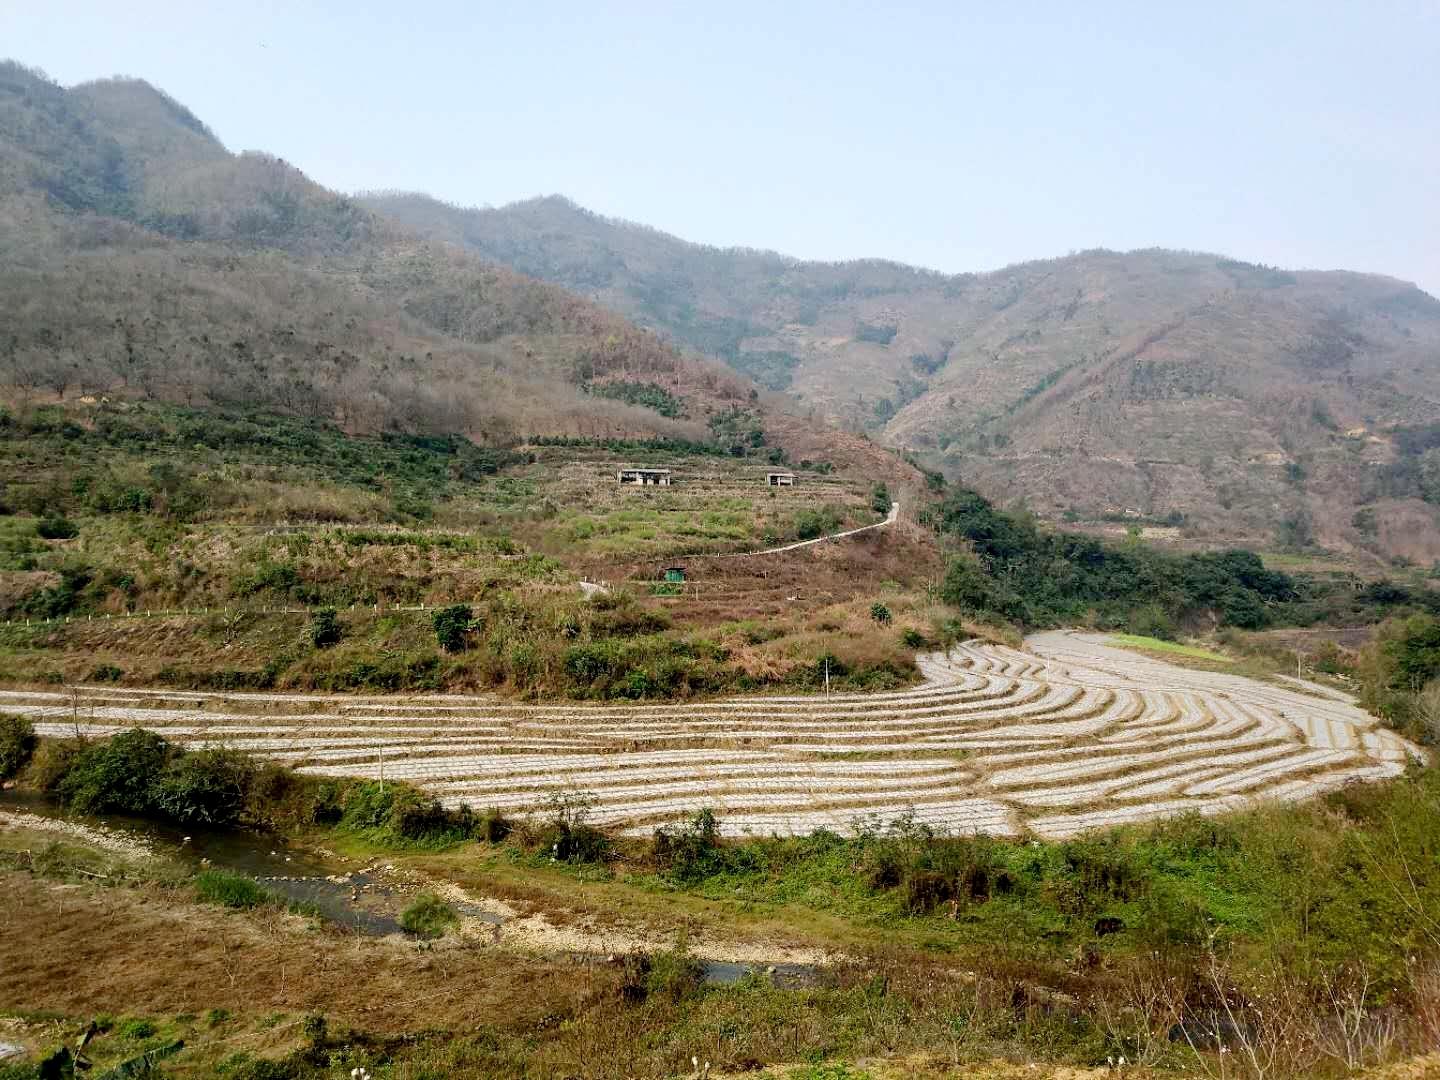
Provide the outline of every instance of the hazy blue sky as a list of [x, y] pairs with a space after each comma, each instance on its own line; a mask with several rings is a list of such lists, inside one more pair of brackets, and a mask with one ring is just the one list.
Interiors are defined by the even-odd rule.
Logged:
[[892, 3], [601, 3], [352, 2], [159, 0], [0, 0], [0, 53], [40, 67], [65, 84], [116, 73], [143, 76], [191, 107], [233, 149], [270, 150], [335, 189], [406, 188], [477, 206], [558, 191], [600, 212], [648, 223], [696, 241], [770, 247], [809, 258], [884, 256], [958, 272], [1091, 247], [1192, 247], [1290, 267], [1347, 268], [1392, 273], [1440, 294], [1440, 0], [1268, 3]]

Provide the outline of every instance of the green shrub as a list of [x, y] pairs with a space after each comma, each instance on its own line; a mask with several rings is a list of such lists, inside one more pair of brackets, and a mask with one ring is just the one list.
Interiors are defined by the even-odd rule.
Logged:
[[870, 617], [876, 622], [883, 625], [888, 624], [892, 621], [892, 614], [889, 608], [885, 604], [878, 602], [871, 604], [870, 613]]
[[595, 637], [610, 636], [632, 636], [658, 633], [668, 629], [671, 625], [669, 617], [663, 612], [648, 610], [633, 603], [625, 603], [598, 614], [591, 621], [591, 632]]
[[973, 490], [955, 489], [931, 513], [939, 530], [965, 542], [971, 552], [951, 559], [941, 592], [947, 602], [967, 610], [988, 612], [1032, 626], [1088, 621], [1111, 629], [1128, 625], [1132, 617], [1159, 631], [1193, 617], [1218, 615], [1224, 623], [1257, 629], [1271, 622], [1273, 608], [1302, 599], [1296, 582], [1285, 574], [1267, 569], [1257, 554], [1239, 549], [1174, 556], [1138, 542], [1112, 546], [1090, 537], [1041, 529], [1030, 515], [1003, 513]]
[[232, 581], [231, 588], [236, 596], [247, 597], [266, 591], [284, 594], [290, 593], [299, 583], [299, 575], [295, 567], [288, 564], [278, 564], [263, 560], [251, 574], [238, 576]]
[[136, 728], [82, 749], [58, 784], [59, 795], [71, 810], [86, 813], [119, 812], [145, 814], [155, 809], [153, 795], [156, 783], [175, 753], [175, 749], [153, 732]]
[[1176, 633], [1175, 621], [1157, 604], [1148, 604], [1139, 608], [1130, 615], [1126, 625], [1128, 632], [1136, 635], [1164, 640], [1174, 640]]
[[341, 640], [342, 633], [336, 609], [332, 607], [317, 609], [312, 615], [309, 630], [309, 635], [312, 645], [317, 648], [327, 648], [336, 644]]
[[56, 516], [41, 519], [36, 526], [36, 534], [45, 539], [65, 540], [72, 539], [78, 536], [79, 530], [78, 526], [67, 518]]
[[46, 795], [57, 795], [62, 782], [85, 748], [80, 741], [67, 739], [47, 739], [39, 741], [24, 778], [27, 783]]
[[682, 944], [671, 950], [658, 951], [650, 955], [646, 983], [647, 997], [663, 997], [677, 1003], [696, 993], [702, 985], [704, 974], [704, 964], [696, 957], [690, 954]]
[[440, 937], [459, 924], [459, 917], [453, 908], [437, 895], [432, 893], [422, 893], [408, 906], [403, 910], [399, 918], [400, 925], [408, 932], [418, 937], [428, 939]]
[[153, 1022], [143, 1019], [130, 1019], [120, 1023], [116, 1029], [116, 1034], [119, 1038], [138, 1041], [150, 1038], [156, 1034], [157, 1028]]
[[657, 864], [682, 883], [700, 880], [716, 872], [723, 860], [723, 850], [720, 845], [718, 821], [712, 809], [704, 808], [698, 812], [687, 822], [672, 830], [658, 829], [654, 835], [653, 851]]
[[583, 387], [597, 396], [609, 398], [651, 409], [663, 416], [676, 419], [684, 416], [684, 402], [656, 383], [617, 380], [601, 384], [593, 384]]
[[618, 650], [612, 643], [593, 643], [595, 644], [573, 646], [566, 651], [564, 659], [564, 670], [575, 682], [587, 686], [602, 677], [611, 674], [621, 663]]
[[374, 835], [379, 839], [428, 844], [442, 844], [467, 839], [476, 827], [476, 820], [468, 808], [456, 813], [449, 812], [433, 797], [403, 783], [368, 781], [349, 785], [342, 797], [343, 809], [338, 823], [342, 829]]
[[508, 837], [513, 830], [513, 824], [497, 809], [489, 809], [478, 817], [474, 834], [475, 839], [491, 844], [500, 843]]
[[87, 677], [89, 681], [99, 683], [111, 683], [118, 682], [124, 675], [124, 671], [116, 665], [106, 663], [99, 665], [92, 670]]
[[438, 642], [445, 651], [452, 654], [464, 651], [468, 644], [469, 635], [474, 627], [474, 617], [470, 606], [462, 604], [455, 604], [436, 610], [432, 616], [432, 625]]
[[992, 606], [992, 584], [983, 567], [972, 558], [958, 557], [950, 561], [942, 584], [941, 595], [947, 603], [966, 611], [986, 611]]
[[888, 488], [883, 482], [875, 485], [872, 491], [871, 500], [871, 508], [876, 514], [888, 515], [892, 502]]
[[838, 531], [843, 520], [837, 510], [829, 506], [816, 510], [802, 510], [794, 515], [794, 534], [798, 540], [812, 540], [833, 532]]
[[257, 768], [248, 756], [232, 750], [213, 748], [184, 753], [174, 758], [152, 788], [151, 798], [156, 811], [178, 822], [228, 826], [238, 821], [242, 815]]
[[240, 874], [222, 870], [208, 869], [196, 874], [195, 885], [198, 898], [202, 901], [216, 904], [233, 909], [251, 909], [276, 900], [274, 894], [264, 888], [253, 879]]
[[687, 951], [682, 940], [675, 949], [626, 955], [622, 961], [622, 978], [619, 990], [623, 1001], [639, 1005], [651, 997], [666, 998], [676, 1004], [695, 994], [703, 986], [704, 964]]
[[855, 340], [869, 342], [888, 346], [894, 339], [898, 333], [898, 327], [885, 323], [878, 323], [874, 324], [863, 321], [858, 321], [855, 333]]
[[940, 905], [957, 899], [956, 882], [946, 874], [930, 870], [912, 870], [904, 876], [904, 910], [911, 914], [929, 914], [935, 911]]
[[34, 754], [38, 741], [30, 721], [22, 717], [0, 714], [0, 781], [11, 779], [29, 764]]
[[601, 832], [588, 824], [588, 816], [596, 801], [596, 797], [588, 793], [563, 791], [547, 797], [548, 824], [541, 842], [555, 861], [578, 864], [601, 862], [610, 855], [610, 839]]
[[911, 649], [918, 649], [926, 647], [930, 643], [924, 632], [912, 627], [906, 627], [901, 634], [902, 644]]
[[815, 685], [824, 686], [827, 676], [832, 682], [849, 674], [849, 666], [833, 653], [827, 652], [817, 657], [813, 671], [813, 678]]
[[304, 1062], [302, 1054], [295, 1054], [280, 1060], [253, 1057], [247, 1052], [240, 1052], [221, 1062], [216, 1070], [228, 1080], [296, 1080], [315, 1075], [315, 1070]]
[[343, 798], [354, 781], [333, 778], [308, 776], [274, 763], [260, 763], [250, 784], [243, 818], [261, 827], [283, 831], [313, 825], [333, 825], [339, 822], [343, 813]]

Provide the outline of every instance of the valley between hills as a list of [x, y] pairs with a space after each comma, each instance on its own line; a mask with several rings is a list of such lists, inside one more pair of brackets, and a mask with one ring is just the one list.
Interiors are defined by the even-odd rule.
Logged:
[[0, 65], [0, 964], [0, 1080], [87, 1075], [271, 1080], [764, 1075], [809, 1080], [903, 1077], [1420, 1077], [1440, 1069], [1440, 771], [1440, 300], [1380, 275], [1280, 269], [1197, 252], [1088, 251], [982, 274], [941, 274], [885, 261], [807, 262], [764, 251], [703, 247], [551, 197], [469, 210], [410, 193], [341, 194], [264, 152], [233, 153], [188, 107], [139, 78], [64, 85], [8, 61]]

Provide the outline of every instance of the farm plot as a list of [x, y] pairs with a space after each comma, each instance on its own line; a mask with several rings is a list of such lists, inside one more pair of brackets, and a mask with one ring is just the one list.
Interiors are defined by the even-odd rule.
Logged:
[[289, 763], [313, 773], [407, 780], [445, 802], [536, 815], [559, 793], [586, 793], [594, 822], [639, 835], [710, 807], [730, 835], [848, 830], [905, 817], [953, 832], [1063, 837], [1094, 828], [1189, 811], [1214, 814], [1268, 798], [1303, 799], [1350, 783], [1397, 775], [1416, 750], [1339, 694], [1178, 667], [1111, 647], [1084, 633], [1038, 634], [1021, 650], [972, 642], [919, 658], [925, 684], [895, 693], [822, 697], [779, 696], [651, 705], [521, 705], [482, 696], [379, 698], [286, 694], [151, 693], [113, 688], [0, 691], [0, 709], [29, 715], [43, 735], [100, 735], [140, 724], [190, 746], [226, 745]]

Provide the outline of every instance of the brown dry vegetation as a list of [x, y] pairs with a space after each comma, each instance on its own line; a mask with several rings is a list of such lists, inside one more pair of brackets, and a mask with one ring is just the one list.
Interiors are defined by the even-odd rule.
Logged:
[[[1065, 977], [997, 952], [965, 963], [892, 946], [835, 968], [828, 988], [777, 992], [756, 981], [731, 990], [656, 992], [627, 1000], [625, 965], [502, 951], [476, 940], [450, 939], [427, 951], [396, 939], [374, 940], [316, 928], [305, 919], [270, 909], [233, 913], [195, 905], [165, 886], [120, 888], [56, 883], [10, 870], [0, 902], [0, 955], [7, 964], [0, 1011], [21, 1017], [4, 1028], [38, 1049], [77, 1035], [92, 1015], [142, 1017], [189, 1048], [166, 1064], [167, 1076], [207, 1076], [247, 1058], [291, 1059], [314, 1043], [307, 1017], [324, 1016], [330, 1039], [356, 1062], [391, 1061], [387, 1075], [589, 1077], [690, 1075], [692, 1057], [715, 1066], [711, 1075], [854, 1077], [929, 1076], [1090, 1078], [1116, 1072], [1039, 1063], [1086, 1050], [1067, 1029], [1080, 1021], [1143, 1049], [1121, 1074], [1134, 1078], [1173, 1074], [1176, 1067], [1211, 1076], [1351, 1076], [1308, 1044], [1268, 1048], [1256, 1072], [1243, 1042], [1234, 1061], [1201, 1057], [1165, 1038], [1177, 1015], [1178, 974], [1141, 960]], [[1285, 1012], [1278, 1000], [1267, 1003], [1266, 1039], [1310, 1037], [1305, 1017]], [[1433, 1075], [1434, 1058], [1419, 1058], [1365, 1075], [1403, 1080]], [[828, 1059], [837, 1063], [811, 1074], [795, 1063]], [[855, 1068], [838, 1064], [837, 1043]], [[102, 1040], [91, 1053], [117, 1054]]]
[[700, 426], [583, 393], [580, 384], [603, 378], [658, 378], [687, 392], [698, 411], [748, 401], [748, 385], [717, 366], [682, 359], [658, 338], [567, 292], [414, 236], [311, 181], [283, 161], [259, 154], [232, 155], [185, 109], [139, 81], [110, 80], [67, 91], [14, 64], [0, 67], [0, 141], [8, 167], [0, 171], [0, 240], [7, 252], [1, 291], [6, 334], [0, 346], [0, 377], [21, 401], [108, 395], [199, 404], [244, 403], [337, 422], [351, 431], [408, 430], [460, 432], [496, 444], [528, 434], [696, 436]]
[[[4, 633], [0, 670], [21, 681], [84, 681], [106, 665], [131, 684], [465, 690], [500, 686], [525, 693], [586, 692], [564, 673], [568, 650], [605, 639], [633, 651], [637, 665], [659, 656], [674, 642], [691, 651], [695, 671], [668, 692], [690, 693], [803, 678], [817, 656], [830, 651], [856, 671], [883, 670], [891, 680], [912, 668], [900, 631], [913, 625], [928, 637], [942, 617], [924, 591], [941, 576], [941, 557], [932, 539], [909, 520], [840, 541], [772, 555], [717, 559], [701, 552], [743, 552], [792, 541], [806, 515], [834, 530], [875, 522], [869, 478], [802, 471], [798, 487], [776, 490], [765, 486], [766, 466], [716, 455], [651, 455], [676, 470], [673, 488], [643, 490], [618, 486], [614, 473], [627, 459], [581, 447], [535, 447], [497, 475], [432, 483], [414, 496], [327, 471], [327, 458], [375, 447], [343, 440], [304, 465], [258, 465], [237, 451], [195, 453], [185, 465], [195, 476], [164, 492], [155, 485], [155, 448], [109, 450], [88, 467], [62, 444], [14, 441], [15, 480], [5, 490], [14, 505], [50, 506], [77, 515], [79, 537], [47, 543], [36, 538], [34, 517], [9, 517], [0, 530], [15, 569], [0, 570], [6, 612], [21, 623]], [[469, 604], [480, 625], [463, 654], [439, 655], [430, 620], [434, 607]], [[78, 484], [91, 492], [142, 492], [150, 512], [83, 514], [72, 508]], [[83, 589], [53, 623], [23, 625], [64, 590], [54, 566], [85, 575]], [[340, 610], [340, 644], [318, 649], [307, 640], [309, 611], [325, 605]], [[657, 585], [661, 567], [685, 563], [691, 580], [679, 587]], [[898, 620], [887, 628], [868, 617], [868, 606], [883, 597]], [[586, 599], [577, 581], [606, 581], [610, 592]], [[395, 524], [415, 502], [423, 503], [424, 521]], [[64, 415], [85, 419], [94, 409], [79, 405]]]
[[[867, 429], [1000, 500], [1024, 501], [1042, 515], [1093, 520], [1130, 510], [1157, 521], [1177, 513], [1193, 538], [1269, 543], [1296, 514], [1326, 546], [1429, 564], [1439, 555], [1440, 509], [1384, 479], [1398, 457], [1395, 428], [1440, 421], [1440, 303], [1409, 284], [1373, 275], [1281, 271], [1200, 253], [1092, 251], [983, 274], [948, 276], [874, 260], [837, 264], [807, 263], [771, 253], [691, 245], [655, 230], [591, 214], [561, 198], [536, 199], [492, 210], [467, 210], [404, 194], [368, 196], [361, 201], [420, 230], [578, 291], [793, 395], [813, 418]], [[1393, 523], [1368, 532], [1351, 521], [1360, 504]]]

